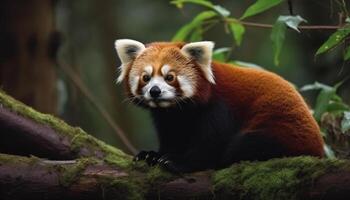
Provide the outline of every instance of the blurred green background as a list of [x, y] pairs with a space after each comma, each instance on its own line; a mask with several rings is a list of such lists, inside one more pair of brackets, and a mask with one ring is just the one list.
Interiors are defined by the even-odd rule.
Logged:
[[[188, 22], [204, 8], [193, 5], [187, 5], [181, 10], [164, 0], [107, 0], [103, 1], [91, 0], [63, 0], [49, 1], [39, 0], [19, 1], [4, 0], [1, 4], [1, 22], [4, 28], [0, 32], [0, 56], [1, 86], [6, 92], [44, 112], [49, 112], [61, 117], [71, 124], [81, 127], [91, 134], [109, 143], [127, 151], [114, 131], [91, 103], [72, 82], [65, 72], [58, 66], [65, 66], [75, 72], [98, 102], [112, 117], [115, 122], [126, 132], [127, 136], [138, 149], [156, 149], [157, 141], [148, 112], [125, 101], [124, 89], [122, 85], [116, 85], [117, 68], [120, 64], [114, 49], [114, 40], [124, 38], [134, 39], [146, 43], [156, 41], [169, 41], [180, 27]], [[271, 29], [247, 27], [241, 47], [234, 47], [232, 54], [232, 59], [258, 64], [268, 70], [274, 71], [298, 87], [318, 81], [332, 86], [350, 76], [350, 63], [342, 60], [342, 47], [316, 58], [314, 54], [333, 31], [329, 30], [306, 30], [299, 33], [291, 30], [287, 31], [286, 40], [282, 50], [280, 66], [275, 66], [273, 62], [273, 50], [270, 38]], [[330, 0], [293, 0], [294, 13], [301, 15], [310, 24], [336, 25], [338, 21], [338, 11]], [[214, 41], [217, 48], [233, 46], [232, 35], [226, 34], [223, 25], [218, 25], [205, 34], [204, 39]], [[273, 24], [279, 15], [289, 15], [287, 3], [283, 3], [246, 21]], [[250, 0], [242, 1], [223, 0], [211, 2], [227, 7], [233, 17], [240, 17], [248, 6], [256, 1]], [[350, 84], [348, 80], [340, 89], [339, 93], [346, 102], [350, 103]], [[314, 102], [316, 93], [302, 93], [311, 106]], [[32, 52], [37, 50], [53, 52], [54, 56]], [[40, 107], [50, 99], [45, 108]], [[42, 59], [48, 61], [43, 63]]]

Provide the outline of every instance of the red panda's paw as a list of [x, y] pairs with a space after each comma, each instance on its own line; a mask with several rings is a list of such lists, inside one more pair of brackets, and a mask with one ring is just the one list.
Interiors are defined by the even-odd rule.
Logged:
[[162, 156], [158, 159], [158, 165], [165, 170], [172, 173], [178, 174], [186, 171], [186, 170], [185, 166], [181, 164], [176, 157], [170, 155], [170, 154], [166, 154]]
[[162, 156], [160, 154], [154, 151], [140, 151], [134, 158], [133, 160], [137, 162], [138, 161], [146, 161], [147, 164], [151, 166], [153, 166], [157, 164], [158, 163], [158, 159]]

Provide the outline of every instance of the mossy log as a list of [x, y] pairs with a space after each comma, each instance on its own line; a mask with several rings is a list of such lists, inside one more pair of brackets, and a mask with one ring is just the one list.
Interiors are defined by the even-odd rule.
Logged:
[[132, 162], [131, 156], [85, 133], [82, 129], [69, 126], [64, 122], [50, 115], [42, 114], [0, 92], [0, 189], [0, 199], [122, 199], [284, 199], [350, 199], [350, 160], [322, 159], [310, 157], [301, 157], [274, 159], [263, 162], [243, 162], [235, 164], [228, 168], [216, 171], [212, 170], [189, 174], [175, 175], [168, 173], [157, 167], [149, 167], [141, 162], [136, 163]]

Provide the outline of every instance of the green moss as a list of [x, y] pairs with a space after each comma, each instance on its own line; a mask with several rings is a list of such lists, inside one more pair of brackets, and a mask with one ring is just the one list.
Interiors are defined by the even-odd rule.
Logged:
[[65, 122], [56, 118], [51, 115], [39, 113], [30, 107], [22, 103], [7, 95], [6, 95], [4, 91], [0, 91], [0, 103], [4, 106], [17, 113], [23, 116], [33, 119], [38, 122], [49, 125], [57, 130], [59, 130], [66, 133], [71, 131], [72, 127], [68, 126]]
[[77, 162], [73, 164], [62, 165], [54, 167], [56, 169], [55, 170], [59, 171], [60, 175], [59, 180], [61, 185], [67, 187], [74, 183], [81, 175], [89, 165], [95, 164], [99, 161], [93, 158], [82, 158], [75, 161]]
[[298, 199], [303, 190], [304, 186], [311, 184], [318, 177], [332, 170], [338, 170], [346, 168], [350, 168], [349, 163], [340, 160], [324, 159], [319, 159], [311, 157], [296, 157], [294, 158], [273, 159], [265, 162], [244, 162], [232, 166], [232, 167], [218, 171], [213, 175], [214, 189], [218, 197], [222, 195], [237, 199], [259, 199], [263, 200], [278, 199]]
[[0, 165], [5, 164], [14, 164], [16, 165], [20, 163], [28, 165], [32, 165], [38, 163], [36, 162], [40, 161], [40, 158], [34, 156], [28, 157], [5, 154], [1, 154], [0, 152]]
[[145, 183], [143, 174], [137, 171], [127, 170], [123, 170], [125, 174], [118, 176], [111, 176], [107, 174], [105, 175], [101, 174], [95, 177], [102, 190], [102, 195], [101, 193], [103, 199], [117, 199], [136, 200], [143, 199], [147, 191], [148, 187]]
[[42, 124], [52, 127], [56, 132], [60, 134], [64, 137], [70, 138], [71, 142], [71, 148], [73, 152], [78, 152], [82, 148], [88, 146], [89, 149], [93, 149], [92, 155], [85, 155], [90, 156], [104, 154], [101, 156], [105, 157], [106, 161], [119, 167], [125, 168], [129, 166], [131, 162], [131, 157], [120, 150], [113, 147], [93, 137], [80, 128], [70, 126], [62, 120], [48, 114], [43, 114], [22, 103], [7, 95], [2, 91], [0, 91], [0, 104], [5, 107], [15, 112], [20, 115]]
[[154, 166], [156, 167], [151, 167], [149, 171], [148, 171], [146, 175], [146, 179], [148, 183], [151, 186], [157, 185], [158, 183], [167, 182], [175, 178], [176, 176], [170, 173], [165, 171], [158, 166]]
[[[142, 186], [143, 184], [136, 182], [133, 180], [126, 178], [119, 178], [121, 179], [114, 180], [109, 182], [107, 186], [105, 188], [108, 192], [104, 194], [106, 199], [116, 199], [135, 200], [139, 200], [144, 199], [145, 190]], [[108, 196], [113, 195], [112, 198]]]

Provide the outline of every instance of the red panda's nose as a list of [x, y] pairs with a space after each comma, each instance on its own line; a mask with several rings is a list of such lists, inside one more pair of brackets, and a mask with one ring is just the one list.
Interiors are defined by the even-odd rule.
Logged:
[[161, 92], [160, 88], [157, 86], [153, 86], [150, 90], [150, 94], [152, 98], [158, 98], [160, 96]]

